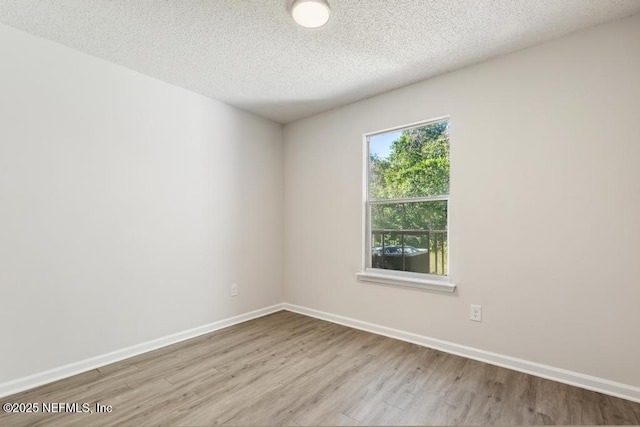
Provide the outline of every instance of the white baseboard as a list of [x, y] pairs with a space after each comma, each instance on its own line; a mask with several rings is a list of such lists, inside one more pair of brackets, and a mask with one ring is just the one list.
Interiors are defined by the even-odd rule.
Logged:
[[94, 369], [173, 344], [256, 318], [283, 310], [283, 304], [278, 304], [273, 306], [260, 309], [198, 327], [159, 338], [112, 352], [73, 363], [46, 371], [0, 384], [0, 398], [33, 388]]
[[625, 384], [571, 371], [449, 342], [325, 312], [287, 303], [283, 303], [261, 309], [215, 322], [192, 329], [149, 341], [99, 356], [73, 363], [46, 371], [0, 384], [0, 398], [75, 375], [173, 344], [215, 331], [227, 327], [283, 310], [294, 312], [365, 331], [476, 360], [594, 391], [640, 403], [640, 387]]
[[629, 385], [559, 368], [474, 348], [450, 342], [432, 338], [371, 323], [316, 310], [284, 302], [283, 309], [289, 311], [309, 316], [361, 330], [396, 339], [468, 358], [574, 386], [640, 403], [640, 387]]

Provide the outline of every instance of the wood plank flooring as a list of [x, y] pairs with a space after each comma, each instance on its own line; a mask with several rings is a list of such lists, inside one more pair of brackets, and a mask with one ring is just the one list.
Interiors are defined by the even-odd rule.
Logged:
[[93, 411], [96, 402], [114, 407], [111, 413], [42, 413], [30, 414], [0, 414], [0, 426], [170, 425], [175, 426], [235, 425], [252, 426], [275, 425], [457, 425], [640, 424], [640, 404], [634, 403], [346, 327], [283, 311], [129, 359], [0, 400], [4, 402], [38, 402], [88, 403]]

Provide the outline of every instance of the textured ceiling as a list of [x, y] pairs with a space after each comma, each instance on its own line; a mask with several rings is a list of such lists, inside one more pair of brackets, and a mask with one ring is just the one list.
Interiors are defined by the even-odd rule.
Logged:
[[71, 47], [280, 122], [285, 123], [365, 98], [454, 69], [526, 47], [596, 24], [640, 12], [640, 0], [332, 0], [332, 16], [328, 24], [317, 30], [304, 29], [294, 24], [287, 11], [290, 0], [0, 0], [0, 22]]

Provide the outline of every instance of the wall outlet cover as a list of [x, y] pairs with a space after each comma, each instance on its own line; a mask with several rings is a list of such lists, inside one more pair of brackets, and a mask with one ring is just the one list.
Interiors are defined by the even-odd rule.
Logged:
[[470, 320], [478, 322], [482, 322], [482, 307], [479, 305], [470, 305]]

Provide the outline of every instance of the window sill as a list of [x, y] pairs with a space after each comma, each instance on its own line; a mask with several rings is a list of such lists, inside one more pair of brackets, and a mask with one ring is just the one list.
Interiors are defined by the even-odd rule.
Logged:
[[436, 291], [452, 293], [456, 290], [456, 285], [451, 283], [447, 280], [424, 279], [387, 274], [366, 271], [357, 274], [358, 279], [361, 281], [393, 285], [409, 287]]

